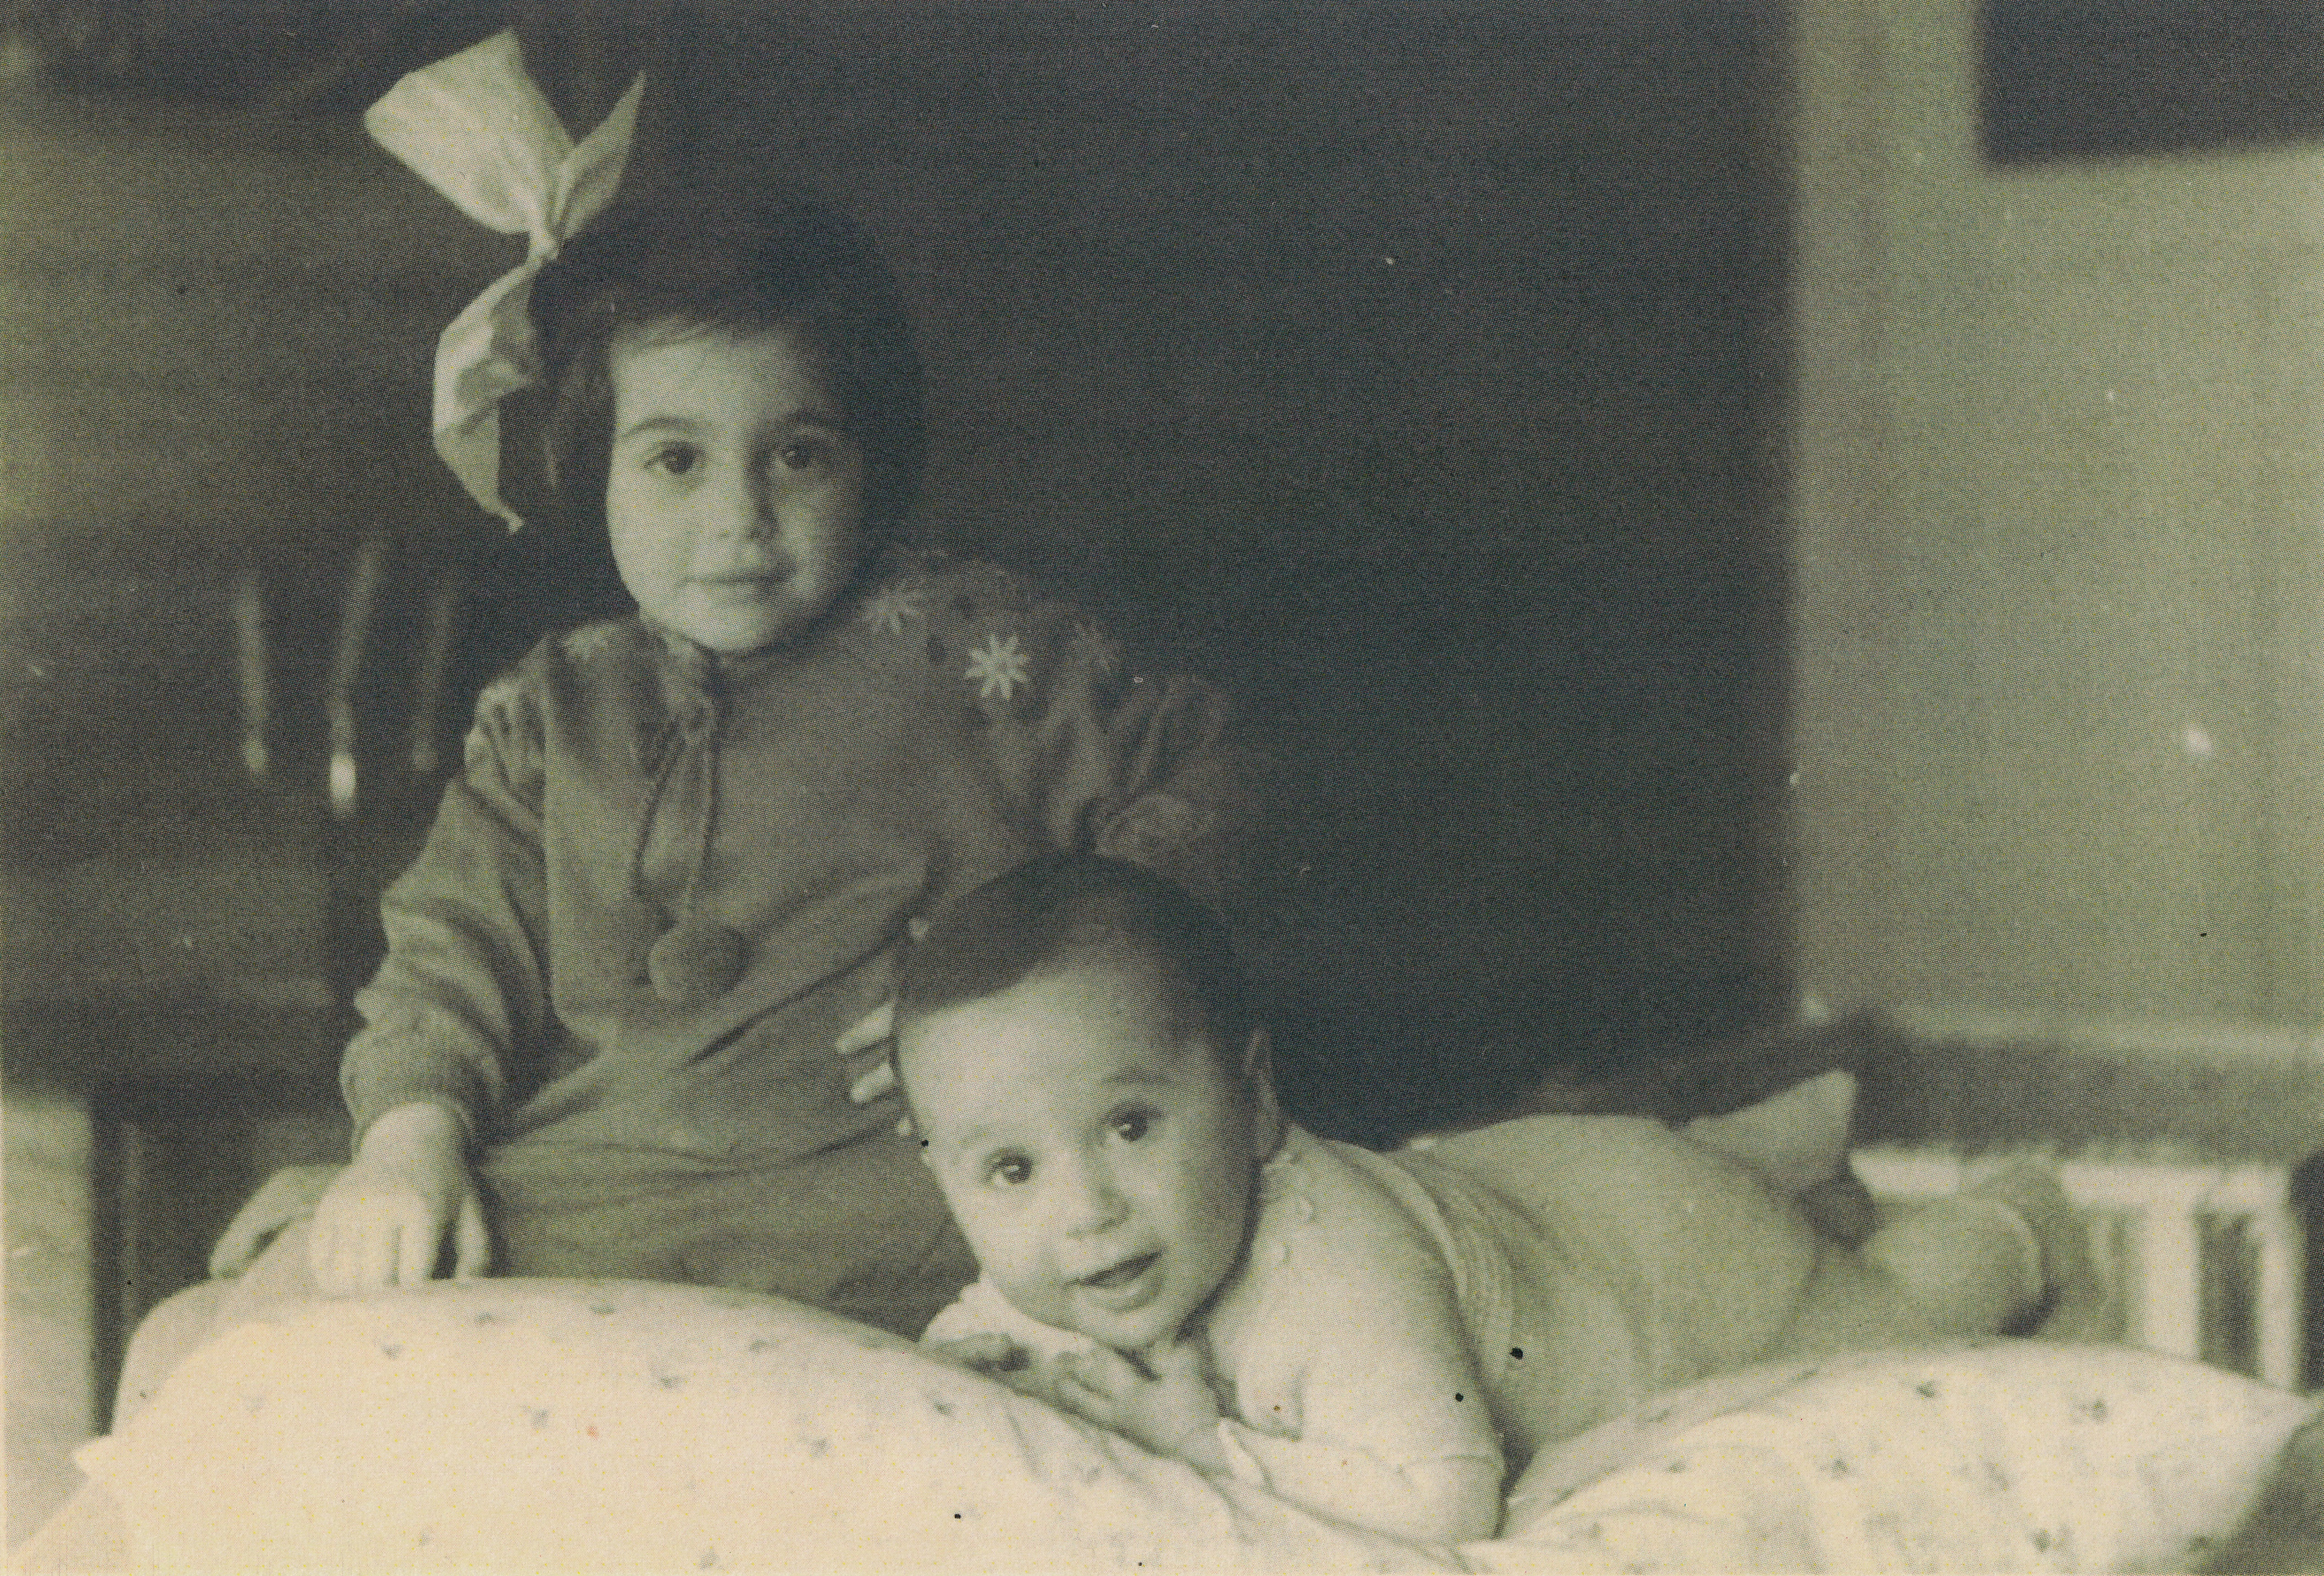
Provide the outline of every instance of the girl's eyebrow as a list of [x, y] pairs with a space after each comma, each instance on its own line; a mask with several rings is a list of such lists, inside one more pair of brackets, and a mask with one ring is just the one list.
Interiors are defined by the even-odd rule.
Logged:
[[807, 427], [823, 428], [835, 434], [844, 434], [847, 423], [838, 415], [817, 407], [809, 407], [788, 414], [778, 425], [793, 430]]
[[644, 417], [614, 434], [614, 440], [618, 442], [643, 433], [664, 431], [689, 433], [701, 431], [706, 424], [689, 418], [675, 414], [662, 413]]
[[1110, 1086], [1124, 1086], [1166, 1088], [1174, 1086], [1177, 1080], [1166, 1071], [1144, 1069], [1128, 1069], [1108, 1073], [1102, 1082]]
[[[663, 431], [689, 434], [707, 430], [709, 422], [677, 413], [658, 413], [641, 418], [616, 432], [613, 440], [619, 442], [642, 434]], [[805, 428], [817, 428], [843, 437], [848, 430], [842, 418], [815, 406], [784, 414], [775, 424], [783, 431], [793, 431]]]

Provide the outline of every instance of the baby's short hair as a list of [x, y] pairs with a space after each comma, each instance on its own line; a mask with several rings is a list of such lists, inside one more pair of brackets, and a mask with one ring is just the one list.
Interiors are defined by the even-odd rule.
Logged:
[[1253, 1026], [1244, 974], [1222, 921], [1207, 906], [1167, 878], [1134, 864], [1094, 855], [1063, 853], [1037, 857], [956, 900], [936, 916], [907, 960], [896, 998], [899, 1026], [953, 1006], [991, 997], [1034, 979], [1061, 973], [1081, 962], [1125, 954], [1153, 966], [1180, 1031], [1203, 1031], [1222, 1056], [1234, 1057]]
[[925, 453], [923, 371], [900, 292], [871, 236], [853, 220], [803, 187], [703, 192], [667, 186], [641, 197], [619, 199], [545, 266], [532, 286], [530, 311], [541, 344], [549, 403], [543, 435], [546, 478], [558, 510], [574, 524], [601, 527], [613, 401], [608, 351], [621, 331], [659, 327], [741, 334], [787, 331], [794, 334], [866, 459], [865, 524], [875, 537], [893, 532], [916, 499]]

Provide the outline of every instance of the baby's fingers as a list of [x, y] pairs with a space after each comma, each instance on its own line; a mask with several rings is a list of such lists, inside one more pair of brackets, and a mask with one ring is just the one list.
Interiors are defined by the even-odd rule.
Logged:
[[1056, 1392], [1059, 1401], [1070, 1411], [1102, 1426], [1118, 1430], [1120, 1425], [1120, 1409], [1112, 1395], [1091, 1380], [1082, 1361], [1071, 1353], [1058, 1358]]
[[982, 1332], [973, 1335], [932, 1343], [931, 1349], [946, 1358], [978, 1372], [995, 1375], [1021, 1369], [1028, 1366], [1028, 1355], [1016, 1341], [1000, 1332]]
[[1174, 1340], [1148, 1349], [1143, 1355], [1143, 1359], [1157, 1383], [1208, 1385], [1208, 1366], [1203, 1348], [1197, 1341]]
[[1141, 1358], [1149, 1372], [1157, 1378], [1172, 1373], [1200, 1370], [1204, 1361], [1201, 1347], [1197, 1342], [1177, 1338], [1171, 1338], [1157, 1343], [1141, 1352]]
[[1091, 1351], [1064, 1354], [1068, 1373], [1108, 1398], [1116, 1398], [1148, 1381], [1126, 1358], [1109, 1349], [1100, 1348]]

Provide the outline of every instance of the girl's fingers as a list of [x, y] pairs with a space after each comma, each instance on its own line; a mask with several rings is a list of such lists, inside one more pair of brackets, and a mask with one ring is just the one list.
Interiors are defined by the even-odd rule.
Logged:
[[850, 1100], [856, 1104], [865, 1104], [878, 1099], [896, 1087], [896, 1076], [892, 1061], [884, 1059], [854, 1080], [850, 1089]]
[[432, 1277], [439, 1256], [443, 1232], [430, 1229], [420, 1220], [406, 1219], [396, 1229], [390, 1285], [419, 1285]]
[[489, 1269], [490, 1242], [481, 1204], [475, 1193], [468, 1193], [464, 1198], [455, 1226], [455, 1252], [453, 1274], [455, 1279], [469, 1279], [483, 1275]]
[[835, 1047], [839, 1054], [844, 1057], [870, 1050], [891, 1038], [893, 1032], [894, 1003], [890, 1000], [874, 1008], [841, 1034]]
[[355, 1250], [348, 1256], [349, 1291], [358, 1293], [379, 1289], [392, 1283], [395, 1266], [399, 1233], [391, 1226], [368, 1234], [355, 1246]]
[[319, 1219], [311, 1228], [308, 1243], [309, 1271], [318, 1290], [327, 1294], [332, 1294], [337, 1249], [337, 1234]]

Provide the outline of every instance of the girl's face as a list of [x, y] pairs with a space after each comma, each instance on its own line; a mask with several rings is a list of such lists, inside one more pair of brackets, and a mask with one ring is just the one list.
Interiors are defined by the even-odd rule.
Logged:
[[1054, 1327], [1074, 1330], [1120, 1351], [1141, 1351], [1176, 1336], [1240, 1265], [1260, 1163], [1276, 1138], [1273, 1108], [1250, 1081], [1230, 1077], [1205, 1036], [1176, 1037], [1148, 969], [1093, 960], [990, 997], [960, 1004], [905, 1025], [898, 1048], [929, 1165], [979, 1264], [1019, 1310]]
[[647, 616], [706, 647], [723, 654], [751, 653], [797, 635], [824, 614], [851, 580], [862, 551], [864, 458], [791, 334], [780, 331], [740, 336], [708, 330], [679, 334], [628, 329], [607, 349], [613, 403], [606, 512], [613, 556], [623, 583]]

